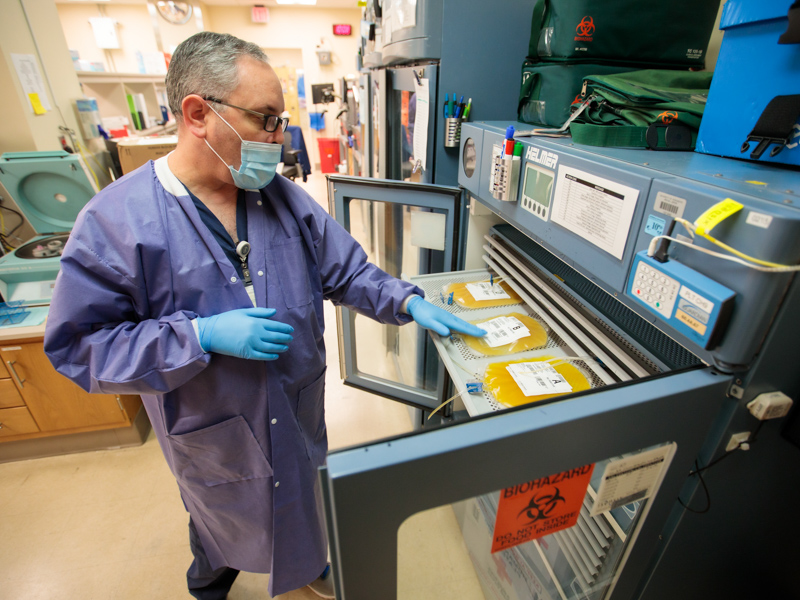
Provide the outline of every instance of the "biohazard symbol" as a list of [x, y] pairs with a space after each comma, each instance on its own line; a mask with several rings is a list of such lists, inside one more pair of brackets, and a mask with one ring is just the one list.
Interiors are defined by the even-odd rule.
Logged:
[[561, 495], [558, 488], [554, 487], [555, 492], [545, 491], [539, 493], [532, 496], [528, 506], [519, 513], [519, 516], [525, 513], [530, 520], [529, 524], [548, 518], [556, 508], [559, 502], [565, 503], [566, 499]]
[[669, 124], [673, 121], [679, 118], [678, 112], [669, 111], [665, 111], [658, 115], [657, 119], [658, 118], [665, 124]]
[[576, 26], [576, 34], [581, 37], [588, 37], [592, 35], [595, 31], [595, 27], [591, 16], [584, 16], [580, 23]]

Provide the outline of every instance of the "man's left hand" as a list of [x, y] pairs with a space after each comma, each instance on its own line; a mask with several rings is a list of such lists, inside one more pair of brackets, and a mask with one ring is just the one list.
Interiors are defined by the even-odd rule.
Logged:
[[420, 326], [434, 331], [443, 336], [448, 336], [454, 331], [477, 337], [482, 337], [486, 335], [486, 331], [461, 319], [449, 312], [435, 306], [419, 296], [414, 296], [408, 303], [406, 310]]

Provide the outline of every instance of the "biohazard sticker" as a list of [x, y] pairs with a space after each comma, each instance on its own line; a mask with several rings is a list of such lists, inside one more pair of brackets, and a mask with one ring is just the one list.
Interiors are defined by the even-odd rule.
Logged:
[[494, 553], [550, 534], [571, 527], [576, 524], [591, 477], [594, 468], [594, 463], [501, 490], [495, 523], [491, 553]]

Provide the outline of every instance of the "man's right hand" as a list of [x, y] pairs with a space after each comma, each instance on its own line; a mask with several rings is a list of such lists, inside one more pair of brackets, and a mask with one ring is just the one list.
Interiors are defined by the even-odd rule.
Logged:
[[276, 312], [275, 308], [255, 308], [237, 309], [204, 318], [200, 317], [196, 319], [200, 344], [204, 352], [213, 352], [247, 359], [268, 361], [278, 359], [278, 354], [288, 350], [287, 344], [294, 339], [290, 334], [295, 330], [290, 325], [270, 319]]

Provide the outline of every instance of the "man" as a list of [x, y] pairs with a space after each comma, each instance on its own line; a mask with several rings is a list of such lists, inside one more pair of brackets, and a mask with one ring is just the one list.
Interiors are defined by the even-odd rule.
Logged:
[[45, 350], [57, 370], [90, 392], [140, 394], [190, 516], [190, 542], [195, 559], [186, 575], [191, 594], [200, 599], [225, 598], [239, 570], [270, 573], [269, 594], [276, 595], [307, 585], [322, 597], [333, 597], [317, 474], [327, 452], [323, 402], [325, 374], [323, 298], [343, 305], [385, 323], [402, 324], [412, 319], [446, 336], [453, 329], [481, 336], [485, 332], [422, 300], [419, 288], [391, 277], [367, 261], [362, 248], [299, 187], [275, 174], [285, 125], [281, 84], [258, 47], [231, 36], [205, 32], [183, 41], [174, 54], [167, 77], [167, 95], [179, 125], [176, 151], [129, 174], [100, 192], [80, 214], [64, 253], [46, 329]]

